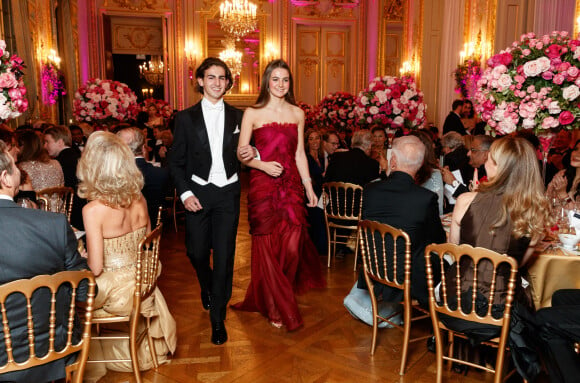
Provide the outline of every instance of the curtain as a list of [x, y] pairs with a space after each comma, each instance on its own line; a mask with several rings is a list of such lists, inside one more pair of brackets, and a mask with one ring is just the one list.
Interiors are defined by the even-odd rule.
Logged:
[[459, 62], [459, 54], [463, 47], [464, 14], [465, 6], [465, 0], [446, 0], [444, 7], [444, 14], [440, 65], [439, 82], [439, 86], [437, 95], [438, 103], [438, 127], [441, 134], [444, 121], [451, 109], [451, 105], [454, 99], [458, 98], [458, 94], [454, 91], [455, 85], [452, 73], [456, 68]]
[[553, 31], [568, 31], [572, 36], [574, 29], [574, 21], [576, 0], [560, 0], [556, 1], [552, 0], [536, 0], [534, 12], [534, 31], [538, 37], [548, 34]]

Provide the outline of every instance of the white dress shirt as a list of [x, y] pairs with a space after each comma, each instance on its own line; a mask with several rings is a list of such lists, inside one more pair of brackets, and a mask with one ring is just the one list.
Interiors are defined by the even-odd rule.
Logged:
[[[192, 175], [192, 181], [202, 186], [213, 184], [219, 187], [223, 187], [238, 181], [238, 177], [237, 172], [228, 179], [223, 160], [223, 148], [224, 126], [225, 116], [223, 99], [214, 104], [203, 98], [201, 102], [202, 112], [209, 140], [212, 160], [209, 176], [207, 181], [195, 175]], [[190, 191], [186, 191], [180, 197], [183, 202], [194, 194]]]

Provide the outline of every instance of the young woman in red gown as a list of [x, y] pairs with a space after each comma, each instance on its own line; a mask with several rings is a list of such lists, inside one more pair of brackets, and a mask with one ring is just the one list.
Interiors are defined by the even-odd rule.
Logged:
[[293, 81], [288, 65], [282, 60], [274, 60], [268, 64], [262, 78], [261, 91], [255, 105], [246, 110], [243, 117], [238, 149], [238, 156], [242, 162], [241, 153], [253, 150], [249, 144], [252, 137], [261, 158], [245, 161], [246, 165], [252, 168], [248, 198], [248, 210], [252, 243], [251, 281], [244, 300], [232, 307], [247, 311], [258, 311], [268, 318], [271, 324], [277, 327], [285, 326], [290, 331], [299, 328], [303, 323], [294, 293], [300, 293], [310, 288], [325, 286], [317, 251], [308, 234], [304, 198], [304, 190], [308, 201], [307, 206], [314, 207], [317, 203], [317, 198], [313, 190], [304, 149], [304, 112], [296, 105], [293, 92]]

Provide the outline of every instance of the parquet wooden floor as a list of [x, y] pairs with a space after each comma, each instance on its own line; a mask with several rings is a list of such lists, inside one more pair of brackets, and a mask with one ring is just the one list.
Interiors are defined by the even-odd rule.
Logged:
[[[379, 330], [378, 346], [374, 356], [369, 354], [372, 332], [372, 328], [352, 318], [344, 308], [342, 302], [357, 277], [352, 270], [352, 256], [336, 261], [331, 269], [326, 268], [326, 258], [321, 256], [328, 285], [327, 289], [312, 290], [297, 298], [305, 325], [297, 331], [290, 333], [283, 329], [274, 328], [259, 314], [229, 310], [226, 322], [229, 338], [225, 345], [215, 346], [210, 341], [211, 332], [208, 312], [201, 308], [200, 291], [193, 269], [184, 253], [184, 226], [176, 234], [171, 224], [167, 224], [163, 233], [161, 256], [163, 269], [159, 284], [177, 324], [178, 338], [177, 350], [170, 363], [143, 373], [143, 381], [149, 383], [178, 383], [201, 382], [206, 383], [251, 382], [262, 383], [277, 382], [308, 383], [331, 382], [434, 382], [436, 374], [435, 356], [427, 351], [424, 341], [412, 343], [409, 353], [408, 370], [404, 377], [399, 376], [402, 333], [395, 329]], [[239, 228], [238, 232], [232, 303], [240, 301], [243, 297], [250, 278], [250, 239], [246, 205], [247, 174], [244, 174]], [[446, 371], [445, 382], [492, 382], [492, 375], [472, 370], [465, 376]], [[109, 372], [98, 382], [103, 383], [134, 382], [133, 374]]]

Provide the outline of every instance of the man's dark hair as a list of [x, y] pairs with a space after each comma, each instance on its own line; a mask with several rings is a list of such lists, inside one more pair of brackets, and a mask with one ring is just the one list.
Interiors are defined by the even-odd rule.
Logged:
[[[227, 92], [233, 85], [233, 78], [230, 70], [225, 62], [218, 58], [212, 57], [208, 57], [199, 66], [196, 71], [196, 79], [203, 79], [205, 75], [206, 70], [213, 66], [222, 67], [225, 71], [225, 76], [228, 81], [228, 85], [226, 87], [225, 91]], [[196, 84], [196, 88], [199, 93], [204, 94], [204, 88], [197, 83]]]
[[459, 106], [463, 106], [464, 102], [464, 101], [460, 99], [457, 99], [453, 101], [452, 106], [452, 110], [454, 110], [458, 108]]
[[338, 133], [334, 130], [327, 130], [327, 132], [326, 130], [322, 136], [323, 141], [329, 142], [328, 141], [328, 140], [331, 135], [335, 135], [338, 139], [339, 137]]

